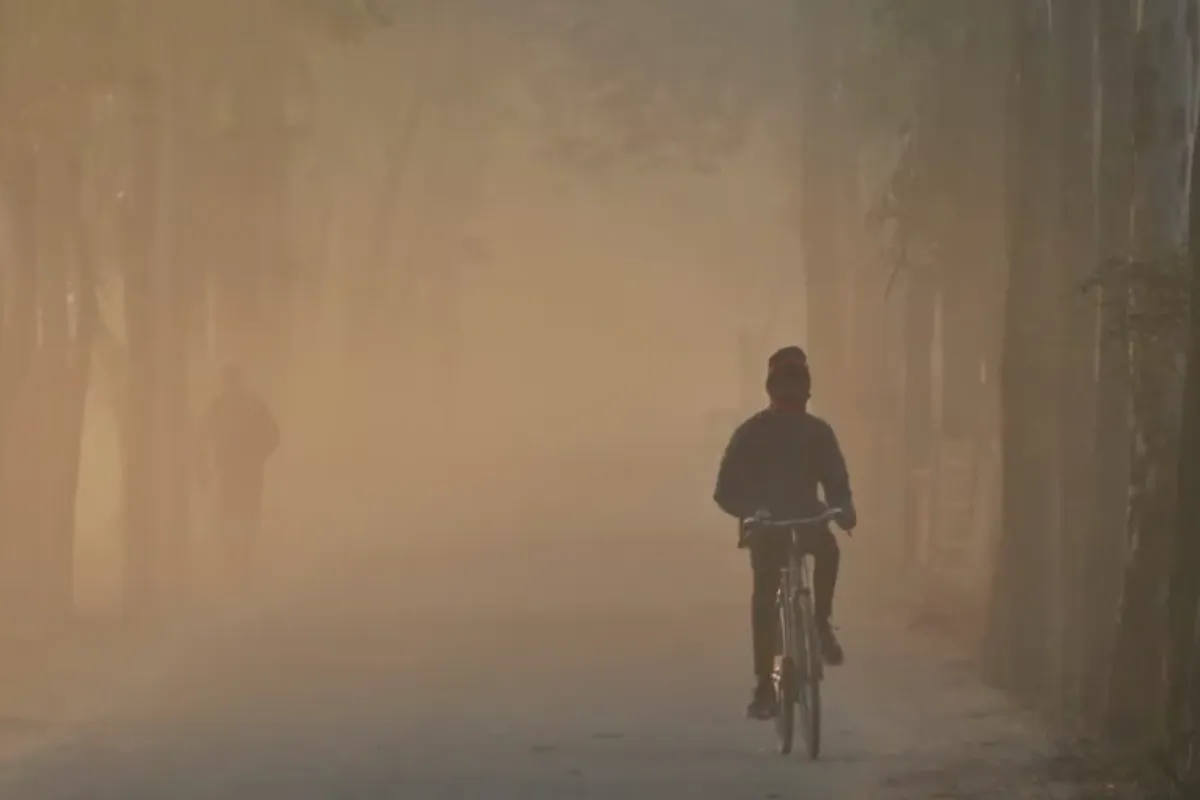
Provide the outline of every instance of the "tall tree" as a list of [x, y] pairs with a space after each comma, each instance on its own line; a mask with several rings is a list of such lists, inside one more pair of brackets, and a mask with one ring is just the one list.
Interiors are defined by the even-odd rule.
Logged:
[[1061, 368], [1058, 403], [1062, 459], [1060, 548], [1057, 604], [1061, 607], [1060, 652], [1064, 679], [1059, 694], [1072, 715], [1082, 710], [1083, 675], [1086, 668], [1084, 630], [1091, 611], [1084, 588], [1084, 567], [1093, 544], [1088, 513], [1093, 501], [1088, 469], [1093, 462], [1093, 437], [1096, 385], [1093, 367], [1097, 333], [1096, 300], [1080, 290], [1095, 270], [1096, 257], [1094, 97], [1097, 93], [1093, 73], [1097, 4], [1068, 2], [1055, 5], [1056, 48], [1061, 62], [1061, 107], [1059, 140], [1062, 183], [1058, 252], [1062, 325]]
[[1133, 438], [1126, 536], [1131, 550], [1124, 578], [1110, 689], [1109, 722], [1113, 733], [1161, 740], [1164, 704], [1162, 676], [1166, 628], [1166, 591], [1174, 520], [1181, 406], [1183, 351], [1179, 307], [1182, 287], [1180, 257], [1187, 245], [1189, 160], [1194, 119], [1195, 63], [1192, 51], [1194, 6], [1186, 0], [1158, 0], [1142, 5], [1137, 32], [1134, 66], [1134, 130], [1133, 256], [1129, 306]]
[[1053, 112], [1059, 98], [1052, 85], [1051, 18], [1047, 4], [1023, 1], [1010, 3], [1009, 32], [1013, 55], [1008, 104], [1010, 125], [1007, 154], [1008, 283], [1005, 295], [1005, 322], [1000, 374], [1003, 446], [1001, 539], [999, 543], [988, 630], [988, 670], [995, 681], [1041, 701], [1056, 685], [1056, 665], [1047, 655], [1053, 652], [1055, 627], [1047, 611], [1053, 608], [1050, 590], [1055, 576], [1059, 461], [1056, 418], [1045, 410], [1057, 397], [1059, 364], [1056, 350], [1059, 284], [1054, 266], [1053, 232], [1057, 216], [1056, 141], [1057, 128]]
[[135, 164], [123, 228], [126, 251], [122, 277], [125, 338], [128, 354], [128, 369], [124, 408], [123, 479], [125, 540], [125, 611], [133, 616], [148, 617], [162, 611], [158, 568], [163, 552], [158, 503], [161, 477], [157, 439], [159, 412], [158, 344], [161, 340], [161, 312], [155, 301], [155, 239], [158, 228], [160, 182], [158, 178], [162, 93], [148, 64], [132, 77], [129, 93], [131, 126], [135, 152], [144, 155]]
[[[1200, 307], [1200, 248], [1193, 232], [1188, 255], [1190, 273], [1189, 308], [1189, 330], [1186, 373], [1183, 390], [1183, 410], [1178, 473], [1179, 500], [1175, 524], [1172, 566], [1167, 598], [1169, 628], [1168, 639], [1165, 752], [1176, 775], [1193, 786], [1200, 777], [1200, 751], [1197, 747], [1196, 721], [1200, 719], [1200, 558], [1200, 446], [1200, 345], [1200, 315], [1190, 311]], [[1200, 180], [1200, 160], [1194, 156], [1200, 143], [1199, 125], [1193, 135], [1193, 155], [1191, 167], [1190, 231], [1200, 231], [1200, 194], [1194, 190]]]
[[834, 396], [828, 397], [829, 407], [836, 408], [842, 398], [835, 394], [849, 385], [843, 372], [846, 365], [850, 282], [843, 263], [841, 228], [844, 223], [838, 201], [847, 196], [844, 184], [853, 173], [843, 141], [847, 132], [841, 127], [845, 119], [835, 94], [840, 81], [839, 69], [841, 24], [838, 3], [821, 1], [798, 4], [802, 11], [798, 20], [799, 27], [801, 112], [799, 198], [798, 209], [806, 285], [808, 340], [811, 364]]
[[[1128, 350], [1122, 334], [1126, 326], [1127, 296], [1123, 281], [1104, 281], [1098, 286], [1100, 319], [1097, 346], [1093, 425], [1092, 464], [1087, 473], [1092, 488], [1087, 526], [1092, 542], [1083, 555], [1085, 581], [1084, 600], [1090, 611], [1084, 623], [1086, 668], [1084, 706], [1093, 722], [1100, 722], [1107, 703], [1107, 689], [1122, 571], [1126, 550], [1124, 526], [1129, 470], [1130, 414], [1128, 384]], [[1099, 89], [1096, 220], [1098, 260], [1115, 264], [1130, 253], [1130, 210], [1132, 193], [1133, 141], [1132, 133], [1134, 10], [1133, 1], [1119, 0], [1097, 4], [1096, 52]]]

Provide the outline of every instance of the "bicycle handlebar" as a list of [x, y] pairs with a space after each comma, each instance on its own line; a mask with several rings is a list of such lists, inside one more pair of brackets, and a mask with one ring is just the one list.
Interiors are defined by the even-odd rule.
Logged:
[[834, 520], [845, 512], [839, 508], [828, 508], [820, 514], [811, 517], [784, 519], [776, 519], [757, 517], [752, 517], [741, 520], [741, 534], [739, 538], [739, 548], [744, 547], [751, 538], [767, 529], [775, 530], [790, 529], [812, 525], [822, 524]]
[[779, 519], [752, 517], [742, 520], [743, 524], [749, 528], [788, 528], [819, 524], [833, 520], [845, 512], [839, 508], [830, 508], [815, 516], [803, 518]]

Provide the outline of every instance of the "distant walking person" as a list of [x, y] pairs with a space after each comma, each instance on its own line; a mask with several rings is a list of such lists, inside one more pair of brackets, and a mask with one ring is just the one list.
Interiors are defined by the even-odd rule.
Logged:
[[276, 420], [264, 401], [247, 387], [242, 370], [233, 364], [223, 370], [221, 391], [207, 410], [201, 424], [202, 469], [205, 477], [215, 471], [217, 512], [220, 527], [219, 540], [227, 569], [244, 589], [252, 578], [264, 490], [266, 462], [279, 446], [280, 433]]

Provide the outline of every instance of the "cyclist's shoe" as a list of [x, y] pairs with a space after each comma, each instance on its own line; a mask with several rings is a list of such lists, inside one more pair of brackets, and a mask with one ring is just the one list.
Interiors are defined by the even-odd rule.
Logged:
[[777, 714], [777, 705], [773, 682], [769, 678], [760, 680], [755, 688], [753, 698], [747, 708], [746, 713], [747, 718], [758, 720], [769, 720]]
[[825, 663], [831, 666], [840, 666], [844, 661], [844, 652], [835, 634], [832, 625], [826, 621], [817, 625], [818, 634], [821, 646], [821, 651]]

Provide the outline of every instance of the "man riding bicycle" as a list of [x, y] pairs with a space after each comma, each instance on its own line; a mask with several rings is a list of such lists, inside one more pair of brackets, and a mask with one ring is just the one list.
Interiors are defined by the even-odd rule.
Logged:
[[[793, 345], [778, 351], [769, 358], [766, 388], [771, 405], [739, 425], [731, 438], [720, 465], [714, 499], [722, 510], [741, 521], [765, 510], [777, 518], [813, 516], [828, 506], [845, 510], [834, 522], [847, 531], [857, 525], [848, 473], [833, 427], [806, 411], [811, 392], [811, 376], [804, 350]], [[782, 538], [752, 543], [750, 557], [753, 574], [752, 633], [756, 687], [746, 714], [754, 718], [770, 717], [775, 701], [771, 677], [776, 647], [776, 600], [781, 570], [788, 560], [787, 544]], [[814, 559], [813, 587], [817, 630], [826, 662], [834, 666], [843, 662], [843, 651], [834, 634], [830, 619], [841, 554], [835, 536], [826, 524], [802, 532], [804, 548]], [[824, 505], [818, 495], [818, 485], [824, 494]]]

